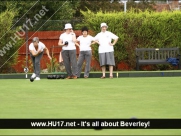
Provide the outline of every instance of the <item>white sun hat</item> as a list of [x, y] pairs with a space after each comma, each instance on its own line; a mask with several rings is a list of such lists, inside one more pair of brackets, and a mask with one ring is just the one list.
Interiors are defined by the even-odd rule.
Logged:
[[66, 23], [68, 24], [65, 24], [65, 28], [63, 29], [72, 29], [72, 25], [70, 23]]
[[107, 24], [105, 23], [101, 23], [101, 27], [106, 26], [108, 28]]

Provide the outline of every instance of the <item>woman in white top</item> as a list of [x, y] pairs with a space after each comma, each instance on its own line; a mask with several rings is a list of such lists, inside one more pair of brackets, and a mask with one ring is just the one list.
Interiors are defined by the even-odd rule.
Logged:
[[[102, 74], [103, 74], [101, 78], [102, 79], [106, 78], [105, 77], [106, 65], [109, 65], [110, 77], [111, 78], [113, 78], [113, 66], [115, 66], [114, 54], [114, 50], [113, 46], [117, 43], [118, 39], [118, 36], [117, 36], [111, 32], [107, 31], [108, 26], [107, 25], [106, 23], [101, 23], [101, 32], [99, 33], [95, 36], [95, 40], [98, 42], [99, 46], [99, 59], [100, 65], [102, 69]], [[114, 40], [113, 42], [112, 44], [112, 40]]]
[[76, 36], [72, 29], [72, 25], [68, 23], [69, 24], [65, 24], [65, 31], [64, 33], [60, 35], [58, 45], [62, 47], [62, 51], [61, 52], [66, 71], [68, 75], [67, 79], [77, 79], [76, 73], [77, 71], [77, 67], [76, 50], [75, 44], [76, 40]]
[[32, 60], [34, 71], [33, 75], [31, 77], [36, 79], [34, 80], [40, 80], [40, 61], [43, 55], [44, 50], [48, 56], [49, 59], [52, 59], [49, 53], [49, 51], [47, 47], [41, 42], [40, 42], [38, 37], [34, 37], [31, 44], [29, 46], [30, 56]]
[[87, 27], [83, 27], [82, 30], [82, 35], [77, 38], [77, 42], [80, 42], [78, 43], [80, 44], [76, 43], [77, 46], [79, 46], [80, 50], [79, 56], [77, 64], [78, 66], [77, 77], [80, 77], [82, 66], [82, 65], [85, 60], [86, 65], [85, 66], [84, 78], [88, 78], [89, 77], [90, 67], [91, 60], [92, 54], [91, 45], [95, 43], [94, 41], [93, 43], [94, 39], [92, 36], [88, 35], [88, 29]]

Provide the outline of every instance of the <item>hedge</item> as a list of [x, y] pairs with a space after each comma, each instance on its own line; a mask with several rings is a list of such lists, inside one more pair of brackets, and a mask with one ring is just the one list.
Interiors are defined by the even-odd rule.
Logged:
[[[108, 30], [114, 33], [119, 36], [119, 40], [115, 46], [115, 60], [117, 65], [121, 62], [126, 62], [131, 69], [135, 69], [135, 47], [141, 48], [142, 47], [148, 48], [177, 47], [181, 47], [181, 11], [175, 11], [171, 12], [167, 11], [160, 12], [150, 11], [141, 11], [137, 12], [133, 9], [126, 13], [114, 11], [115, 12], [108, 12], [104, 13], [101, 11], [94, 13], [89, 10], [87, 11], [81, 11], [84, 18], [83, 23], [79, 25], [79, 27], [87, 25], [94, 33], [93, 36], [100, 32], [100, 23], [105, 22], [109, 25]], [[94, 44], [93, 48], [94, 52], [93, 53], [94, 57], [98, 60], [98, 46]]]

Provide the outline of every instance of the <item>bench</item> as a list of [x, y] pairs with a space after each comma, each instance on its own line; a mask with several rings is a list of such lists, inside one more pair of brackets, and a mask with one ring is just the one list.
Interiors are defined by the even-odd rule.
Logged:
[[[180, 60], [181, 60], [181, 57], [179, 52], [179, 48], [178, 47], [175, 47], [171, 48], [136, 48], [136, 70], [139, 70], [139, 66], [143, 64], [171, 64], [166, 60], [169, 58], [176, 58]], [[181, 65], [181, 61], [179, 61], [178, 65], [178, 69], [180, 69]]]

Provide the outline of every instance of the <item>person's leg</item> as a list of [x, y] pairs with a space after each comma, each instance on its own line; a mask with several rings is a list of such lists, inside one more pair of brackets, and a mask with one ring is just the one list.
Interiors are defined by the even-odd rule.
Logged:
[[106, 53], [106, 59], [107, 57], [106, 61], [107, 59], [107, 63], [109, 66], [110, 78], [113, 78], [113, 66], [115, 66], [114, 52], [108, 52], [110, 53]]
[[111, 79], [113, 76], [113, 66], [109, 65], [110, 77]]
[[59, 58], [59, 62], [60, 66], [63, 66], [63, 62], [62, 53], [60, 51]]
[[85, 52], [81, 51], [80, 52], [77, 63], [78, 70], [77, 71], [77, 77], [80, 77], [81, 72], [82, 68], [82, 65], [84, 61], [85, 57], [84, 58], [84, 53]]
[[74, 77], [77, 78], [77, 74], [76, 76], [77, 72], [77, 63], [76, 50], [69, 50], [70, 61], [72, 66], [72, 71], [73, 79]]
[[36, 77], [39, 77], [40, 79], [40, 71], [41, 73], [40, 65], [40, 61], [43, 55], [43, 52], [41, 53], [37, 56], [35, 58], [35, 71]]
[[69, 50], [62, 50], [62, 57], [64, 61], [64, 64], [68, 77], [71, 77], [72, 76], [71, 67], [69, 54]]
[[106, 67], [107, 66], [103, 66], [101, 67], [102, 69], [102, 77], [104, 78], [105, 77]]
[[35, 58], [30, 52], [30, 56], [32, 61], [34, 73], [35, 75]]
[[102, 78], [101, 76], [102, 79], [105, 78], [106, 66], [106, 53], [99, 53], [99, 60], [102, 71]]
[[85, 68], [84, 77], [89, 77], [90, 67], [91, 59], [92, 55], [92, 51], [90, 50], [91, 51], [86, 51], [85, 59], [86, 63]]

